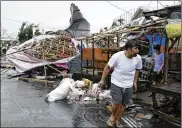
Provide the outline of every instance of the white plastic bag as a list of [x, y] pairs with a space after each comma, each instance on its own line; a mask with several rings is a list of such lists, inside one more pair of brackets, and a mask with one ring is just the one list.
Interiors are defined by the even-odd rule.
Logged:
[[99, 88], [99, 84], [96, 83], [92, 85], [92, 93], [98, 93], [102, 90]]
[[92, 85], [92, 89], [88, 91], [88, 95], [95, 97], [101, 92], [101, 89], [99, 88], [99, 84], [96, 83]]
[[110, 90], [104, 90], [103, 92], [99, 94], [99, 99], [108, 99], [106, 98], [111, 99], [112, 99], [111, 95], [110, 94]]
[[57, 100], [61, 100], [65, 99], [70, 88], [70, 86], [74, 85], [74, 80], [69, 78], [64, 78], [60, 83], [58, 87], [49, 93], [46, 97], [48, 97], [48, 101], [52, 102], [53, 101]]
[[77, 80], [75, 83], [77, 88], [78, 87], [80, 88], [83, 87], [85, 85], [84, 82], [85, 81], [81, 81]]
[[77, 83], [73, 84], [70, 86], [70, 89], [66, 98], [68, 100], [79, 100], [80, 96], [84, 95], [85, 92], [82, 90], [78, 90], [80, 89], [75, 88], [76, 84]]

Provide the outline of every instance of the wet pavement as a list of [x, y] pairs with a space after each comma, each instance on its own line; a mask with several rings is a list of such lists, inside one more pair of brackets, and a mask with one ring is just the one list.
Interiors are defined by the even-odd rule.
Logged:
[[[11, 70], [1, 76], [1, 126], [4, 127], [106, 127], [106, 122], [109, 116], [109, 112], [105, 109], [103, 104], [92, 103], [78, 104], [79, 103], [68, 104], [67, 101], [63, 101], [53, 102], [49, 104], [44, 101], [45, 96], [52, 90], [52, 87], [48, 86], [47, 87], [18, 80], [16, 78], [12, 79], [8, 79], [6, 75], [11, 74], [15, 71]], [[160, 128], [162, 127], [177, 128], [177, 127], [164, 121], [146, 120], [148, 119], [138, 120], [133, 120], [127, 116], [132, 113], [133, 110], [129, 111], [127, 111], [122, 121], [133, 121], [131, 128], [137, 125], [141, 127]], [[136, 112], [150, 113], [149, 109], [144, 109], [140, 107], [136, 107], [134, 110]], [[125, 126], [129, 127], [127, 124]]]
[[[91, 122], [87, 121], [84, 117], [84, 115], [79, 115], [84, 113], [83, 112], [83, 107], [78, 107], [81, 105], [77, 104], [67, 104], [67, 101], [63, 101], [53, 102], [49, 104], [47, 104], [44, 100], [45, 96], [53, 89], [50, 87], [45, 87], [41, 85], [37, 86], [33, 85], [33, 84], [15, 79], [7, 79], [7, 74], [10, 74], [14, 72], [12, 70], [1, 76], [1, 126], [4, 127], [96, 127]], [[94, 109], [98, 112], [100, 111], [99, 107], [95, 107], [99, 109]]]

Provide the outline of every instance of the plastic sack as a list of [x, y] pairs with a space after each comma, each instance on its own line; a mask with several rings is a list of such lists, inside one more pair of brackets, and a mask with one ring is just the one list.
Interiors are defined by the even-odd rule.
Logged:
[[103, 92], [99, 94], [99, 99], [112, 99], [111, 95], [110, 94], [110, 90], [104, 90]]
[[56, 100], [61, 100], [65, 99], [70, 88], [70, 86], [74, 85], [74, 80], [69, 78], [64, 78], [59, 84], [59, 86], [48, 94], [46, 96], [48, 99], [48, 101], [52, 102]]
[[80, 89], [75, 88], [76, 84], [77, 83], [73, 84], [70, 86], [70, 89], [67, 96], [66, 97], [67, 100], [79, 100], [80, 96], [84, 95], [85, 92], [82, 90], [78, 90]]
[[91, 90], [89, 90], [88, 94], [91, 96], [96, 97], [101, 91], [100, 87], [99, 89], [99, 84], [95, 83], [94, 85], [93, 83]]
[[182, 36], [181, 35], [181, 24], [167, 24], [166, 27], [166, 31], [168, 38], [174, 38]]
[[84, 82], [85, 81], [81, 81], [77, 80], [75, 83], [77, 88], [78, 87], [80, 88], [83, 87], [85, 85]]

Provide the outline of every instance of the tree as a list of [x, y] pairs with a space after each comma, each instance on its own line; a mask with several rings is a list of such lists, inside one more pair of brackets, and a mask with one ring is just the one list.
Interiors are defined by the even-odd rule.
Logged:
[[23, 22], [20, 29], [18, 30], [20, 30], [18, 34], [18, 39], [20, 42], [21, 43], [26, 41], [27, 39], [25, 30], [26, 22]]
[[35, 37], [36, 36], [42, 35], [42, 34], [39, 29], [36, 29], [34, 33]]
[[[33, 35], [33, 29], [34, 27], [38, 28], [39, 25], [31, 24], [27, 25], [27, 23], [25, 22], [23, 22], [19, 30], [20, 30], [18, 34], [18, 39], [20, 42], [21, 43], [22, 43], [30, 39], [32, 39]], [[35, 35], [37, 36], [42, 34], [43, 33], [39, 32], [39, 29], [37, 29], [34, 34]]]

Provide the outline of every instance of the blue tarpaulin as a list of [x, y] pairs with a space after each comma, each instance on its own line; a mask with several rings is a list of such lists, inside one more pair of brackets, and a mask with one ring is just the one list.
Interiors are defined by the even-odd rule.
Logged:
[[[149, 51], [148, 55], [151, 56], [152, 56], [154, 52], [153, 45], [157, 45], [157, 44], [165, 47], [166, 37], [167, 36], [162, 35], [162, 36], [159, 34], [155, 33], [152, 35], [146, 35], [146, 37], [149, 41]], [[152, 38], [153, 36], [154, 38], [155, 39]], [[154, 40], [154, 44], [153, 42]]]

